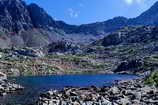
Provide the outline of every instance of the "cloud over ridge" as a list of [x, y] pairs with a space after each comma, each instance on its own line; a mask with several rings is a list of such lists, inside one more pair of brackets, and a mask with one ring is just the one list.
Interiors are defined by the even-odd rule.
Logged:
[[139, 3], [139, 4], [145, 1], [143, 0], [124, 0], [125, 3], [130, 5], [134, 3]]

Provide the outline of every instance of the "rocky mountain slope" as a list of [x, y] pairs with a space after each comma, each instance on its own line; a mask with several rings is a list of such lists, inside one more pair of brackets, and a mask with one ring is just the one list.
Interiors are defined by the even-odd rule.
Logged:
[[117, 67], [115, 68], [114, 72], [122, 72], [131, 73], [151, 71], [157, 69], [158, 67], [157, 63], [158, 47], [158, 36], [157, 38], [158, 32], [158, 27], [154, 26], [127, 26], [119, 30], [113, 32], [108, 35], [102, 39], [97, 41], [93, 43], [89, 46], [87, 48], [88, 50], [86, 51], [91, 51], [91, 53], [93, 53], [101, 55], [105, 57], [107, 58], [105, 59], [114, 59], [118, 61], [119, 62]]
[[158, 25], [158, 12], [157, 14], [158, 6], [158, 2], [156, 2], [153, 6], [139, 16], [133, 19], [129, 19], [129, 24], [138, 25]]
[[66, 24], [65, 22], [61, 21], [55, 21], [51, 16], [47, 14], [45, 10], [35, 4], [31, 4], [27, 5], [24, 1], [20, 0], [1, 0], [0, 3], [0, 48], [10, 48], [14, 46], [17, 47], [26, 47], [24, 46], [33, 47], [41, 47], [46, 46], [51, 43], [61, 41], [64, 37], [65, 41], [66, 41], [74, 43], [80, 43], [84, 44], [95, 41], [96, 39], [101, 38], [107, 34], [108, 33], [116, 30], [120, 28], [121, 27], [128, 25], [157, 25], [157, 18], [158, 2], [157, 2], [148, 10], [137, 17], [136, 18], [128, 19], [124, 17], [118, 17], [102, 22], [98, 22], [90, 24], [78, 25], [80, 26]]
[[[131, 73], [138, 73], [146, 71], [150, 71], [151, 67], [157, 67], [157, 63], [153, 63], [153, 59], [157, 61], [156, 56], [157, 56], [158, 46], [157, 40], [158, 40], [157, 33], [158, 35], [158, 27], [150, 25], [156, 25], [157, 17], [157, 13], [158, 1], [150, 9], [139, 16], [133, 19], [129, 19], [122, 17], [117, 17], [113, 19], [103, 22], [99, 22], [91, 24], [87, 24], [78, 26], [73, 25], [69, 25], [61, 21], [56, 21], [51, 18], [45, 11], [36, 4], [32, 4], [28, 5], [24, 2], [20, 0], [1, 0], [0, 3], [0, 44], [0, 48], [13, 48], [9, 49], [0, 51], [4, 57], [2, 57], [2, 62], [1, 69], [8, 74], [13, 74], [16, 72], [20, 75], [25, 75], [30, 73], [36, 75], [41, 74], [64, 73], [79, 73], [83, 72], [88, 73], [95, 73], [120, 72], [120, 70], [125, 70], [121, 68], [132, 68]], [[85, 46], [76, 45], [77, 40], [85, 44], [85, 40], [88, 42], [94, 42], [90, 45], [83, 45]], [[17, 47], [33, 47], [33, 49], [20, 49]], [[145, 68], [144, 63], [148, 58], [147, 66], [148, 64], [149, 68]], [[41, 59], [41, 58], [34, 59], [34, 57], [42, 57], [46, 54], [46, 57]], [[105, 37], [103, 38], [99, 36], [97, 35], [105, 35]], [[28, 63], [33, 60], [36, 62], [31, 62], [35, 65]], [[151, 26], [141, 26], [141, 24], [149, 25]], [[96, 41], [95, 42], [96, 38], [101, 40]], [[28, 68], [24, 67], [26, 64]], [[140, 65], [136, 65], [137, 62]], [[125, 26], [124, 28], [119, 27]], [[7, 68], [8, 71], [4, 70]], [[148, 23], [143, 22], [147, 21]], [[130, 26], [126, 26], [127, 25], [132, 25]], [[41, 63], [45, 62], [46, 64]], [[34, 66], [37, 66], [35, 69]], [[15, 64], [17, 65], [15, 68]]]
[[58, 44], [54, 43], [50, 44], [46, 49], [47, 53], [44, 53], [39, 49], [36, 50], [32, 48], [19, 49], [15, 48], [9, 49], [0, 49], [1, 60], [0, 64], [1, 71], [9, 75], [42, 75], [53, 74], [86, 73], [120, 73], [135, 74], [146, 75], [155, 70], [158, 69], [158, 40], [157, 36], [158, 32], [158, 27], [154, 26], [128, 26], [116, 31], [111, 33], [102, 39], [95, 42], [90, 45], [79, 47], [75, 47], [70, 44], [63, 42], [59, 42]]
[[157, 41], [158, 39], [158, 29], [157, 27], [147, 26], [135, 26], [133, 27], [124, 27], [124, 28], [114, 32], [109, 35], [106, 35], [108, 36], [104, 38], [102, 43], [104, 47], [105, 46], [114, 45], [122, 44], [137, 43], [146, 43], [146, 44], [151, 42], [153, 41]]

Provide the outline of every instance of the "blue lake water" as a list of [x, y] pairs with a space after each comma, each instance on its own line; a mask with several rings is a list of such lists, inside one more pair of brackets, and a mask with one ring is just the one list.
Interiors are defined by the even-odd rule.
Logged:
[[2, 98], [1, 96], [0, 99], [0, 105], [1, 103], [10, 104], [24, 104], [26, 105], [31, 103], [36, 100], [36, 99], [39, 94], [39, 93], [47, 91], [51, 89], [63, 89], [63, 88], [68, 86], [77, 87], [88, 87], [92, 85], [99, 86], [108, 86], [112, 85], [115, 80], [129, 80], [137, 78], [137, 76], [133, 75], [127, 75], [109, 74], [82, 74], [78, 75], [58, 75], [44, 76], [40, 76], [22, 77], [16, 77], [11, 79], [13, 79], [17, 82], [16, 83], [23, 85], [25, 88], [23, 91], [19, 93], [15, 93]]

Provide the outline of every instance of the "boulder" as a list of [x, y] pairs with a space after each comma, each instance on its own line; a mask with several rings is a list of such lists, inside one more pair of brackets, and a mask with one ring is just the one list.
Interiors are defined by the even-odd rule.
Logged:
[[1, 72], [0, 73], [0, 81], [5, 80], [7, 80], [7, 75]]
[[117, 87], [113, 87], [109, 90], [114, 94], [119, 94], [120, 92], [119, 88]]

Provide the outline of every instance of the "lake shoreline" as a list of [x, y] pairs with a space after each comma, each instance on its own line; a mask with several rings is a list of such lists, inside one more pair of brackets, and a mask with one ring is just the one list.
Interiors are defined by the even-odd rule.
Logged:
[[96, 87], [111, 86], [114, 84], [115, 80], [129, 80], [138, 78], [140, 78], [134, 75], [127, 75], [109, 74], [85, 74], [75, 75], [71, 74], [73, 75], [60, 75], [42, 76], [35, 76], [29, 77], [31, 76], [25, 77], [18, 77], [15, 79], [14, 77], [15, 82], [25, 87], [20, 93], [8, 95], [6, 96], [6, 100], [4, 97], [4, 100], [0, 102], [1, 103], [3, 102], [4, 105], [11, 104], [11, 105], [15, 102], [19, 104], [20, 105], [28, 105], [34, 103], [36, 99], [37, 100], [39, 95], [52, 89], [54, 90], [58, 90], [58, 91], [62, 90], [66, 87], [70, 87], [72, 88], [76, 87], [76, 89], [79, 88], [86, 88], [91, 86], [92, 85], [96, 86]]
[[[32, 102], [30, 103], [21, 104], [19, 103], [18, 105], [64, 105], [110, 105], [128, 105], [126, 104], [135, 105], [154, 105], [158, 104], [158, 88], [154, 86], [149, 86], [145, 84], [144, 83], [144, 78], [139, 76], [134, 78], [133, 76], [133, 78], [129, 76], [131, 78], [128, 80], [114, 80], [111, 86], [105, 85], [101, 86], [91, 85], [87, 87], [82, 87], [66, 86], [62, 89], [50, 89], [44, 92], [40, 92], [36, 98], [37, 99], [32, 98]], [[71, 75], [66, 75], [71, 79]], [[3, 105], [7, 105], [8, 104], [2, 103]], [[25, 89], [28, 89], [28, 87], [25, 87]], [[100, 73], [99, 78], [101, 75]], [[64, 78], [63, 78], [64, 80], [66, 79]], [[104, 84], [106, 84], [105, 81]], [[115, 74], [110, 74], [113, 75]], [[121, 75], [124, 76], [126, 75]], [[52, 76], [48, 77], [49, 78]], [[123, 77], [118, 77], [121, 78]], [[25, 93], [20, 93], [23, 94]], [[21, 97], [20, 100], [22, 99]], [[28, 101], [30, 100], [25, 100]]]
[[40, 94], [38, 101], [37, 100], [37, 105], [80, 105], [123, 105], [131, 104], [140, 105], [154, 105], [158, 104], [158, 89], [155, 87], [145, 85], [143, 79], [141, 78], [142, 79], [129, 80], [125, 80], [116, 82], [116, 84], [112, 86], [106, 86], [100, 87], [92, 86], [88, 88], [65, 88], [62, 90], [51, 90], [47, 92]]
[[0, 97], [3, 97], [7, 95], [8, 94], [14, 93], [15, 92], [20, 91], [24, 89], [24, 87], [20, 85], [10, 81], [7, 76], [6, 74], [0, 72]]

